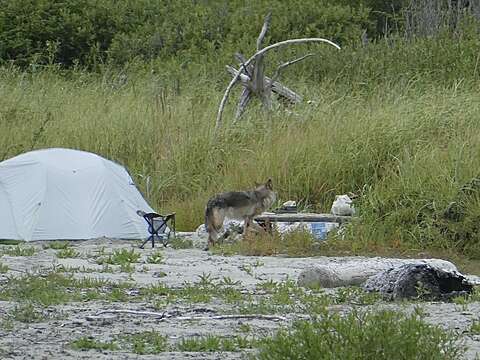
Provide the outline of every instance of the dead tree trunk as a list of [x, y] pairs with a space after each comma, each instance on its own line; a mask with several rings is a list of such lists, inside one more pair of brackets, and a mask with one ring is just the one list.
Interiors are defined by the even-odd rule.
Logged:
[[338, 45], [328, 40], [320, 38], [311, 38], [293, 39], [284, 41], [262, 48], [262, 44], [269, 27], [271, 19], [270, 12], [266, 17], [261, 31], [257, 40], [257, 50], [255, 54], [247, 60], [242, 55], [237, 53], [235, 56], [240, 65], [238, 70], [234, 67], [227, 65], [227, 70], [233, 77], [225, 92], [219, 107], [215, 129], [216, 131], [221, 127], [222, 115], [228, 96], [235, 83], [240, 82], [243, 88], [237, 107], [235, 115], [235, 122], [239, 119], [244, 112], [247, 106], [253, 97], [259, 98], [266, 110], [270, 110], [272, 106], [272, 92], [291, 103], [295, 104], [302, 101], [302, 97], [290, 89], [280, 83], [278, 79], [282, 70], [289, 66], [314, 55], [308, 54], [297, 59], [283, 63], [277, 69], [272, 78], [265, 76], [265, 55], [267, 51], [281, 46], [300, 43], [315, 42], [325, 42], [339, 49]]

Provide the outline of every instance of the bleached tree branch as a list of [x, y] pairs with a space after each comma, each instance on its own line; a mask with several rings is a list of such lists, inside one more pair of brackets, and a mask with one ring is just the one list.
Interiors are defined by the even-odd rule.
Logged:
[[225, 105], [232, 88], [237, 81], [244, 70], [258, 55], [263, 54], [271, 50], [282, 46], [312, 42], [321, 42], [326, 43], [340, 50], [340, 46], [329, 40], [321, 38], [301, 38], [299, 39], [291, 39], [279, 42], [268, 46], [258, 51], [247, 60], [244, 64], [243, 68], [233, 77], [231, 81], [227, 87], [220, 103], [217, 115], [215, 129], [215, 133], [218, 131], [222, 123], [222, 116]]
[[272, 77], [272, 79], [271, 83], [277, 81], [281, 71], [285, 68], [287, 67], [303, 60], [314, 55], [312, 52], [301, 57], [284, 63], [279, 66]]

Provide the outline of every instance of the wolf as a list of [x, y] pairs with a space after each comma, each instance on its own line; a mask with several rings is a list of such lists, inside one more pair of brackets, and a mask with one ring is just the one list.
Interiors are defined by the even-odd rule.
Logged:
[[265, 183], [258, 186], [255, 189], [246, 191], [236, 191], [220, 193], [209, 199], [205, 212], [205, 227], [208, 234], [208, 245], [207, 249], [214, 245], [218, 238], [218, 235], [223, 225], [225, 217], [232, 219], [244, 220], [244, 227], [243, 234], [245, 235], [247, 227], [251, 225], [254, 217], [260, 214], [272, 206], [276, 199], [276, 194], [273, 190], [273, 184], [270, 178]]

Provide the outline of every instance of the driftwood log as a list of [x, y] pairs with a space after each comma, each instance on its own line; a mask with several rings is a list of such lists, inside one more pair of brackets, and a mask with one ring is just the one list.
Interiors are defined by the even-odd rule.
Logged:
[[233, 77], [226, 89], [219, 106], [216, 120], [215, 131], [217, 132], [222, 124], [222, 116], [227, 100], [232, 88], [237, 82], [241, 83], [243, 87], [237, 107], [235, 115], [235, 122], [239, 119], [245, 110], [252, 97], [256, 97], [260, 99], [265, 109], [271, 109], [272, 100], [271, 97], [272, 92], [277, 94], [282, 98], [294, 104], [302, 101], [302, 97], [277, 81], [282, 70], [289, 66], [305, 59], [314, 54], [308, 54], [297, 59], [285, 62], [277, 68], [272, 78], [265, 76], [265, 54], [271, 50], [283, 46], [295, 44], [321, 42], [326, 43], [340, 49], [338, 45], [329, 40], [321, 38], [309, 38], [291, 39], [279, 42], [262, 48], [262, 45], [271, 20], [271, 14], [267, 14], [256, 44], [257, 49], [254, 55], [247, 59], [241, 54], [236, 54], [236, 58], [239, 63], [239, 70], [231, 66], [227, 66], [227, 70]]
[[471, 293], [473, 289], [473, 284], [468, 281], [466, 277], [456, 271], [449, 271], [427, 264], [404, 264], [404, 265], [381, 272], [369, 278], [364, 285], [364, 289], [371, 292], [377, 292], [388, 300], [414, 299], [431, 300], [448, 300], [457, 296], [463, 296]]
[[371, 277], [381, 272], [407, 264], [427, 264], [446, 271], [456, 272], [457, 268], [454, 264], [448, 261], [439, 259], [397, 259], [376, 257], [374, 258], [365, 258], [361, 259], [353, 258], [346, 258], [327, 265], [320, 265], [307, 268], [300, 273], [298, 277], [298, 285], [306, 287], [321, 287], [330, 288], [355, 285], [361, 285]]
[[[268, 77], [265, 77], [265, 82], [272, 92], [289, 101], [295, 104], [302, 101], [302, 96], [278, 82]], [[249, 75], [241, 73], [240, 72], [239, 79], [244, 87], [237, 109], [236, 118], [239, 118], [245, 109], [246, 105], [251, 99], [251, 84], [252, 80]], [[226, 68], [229, 73], [234, 77], [238, 75], [239, 70], [233, 67], [234, 66], [227, 65]]]
[[356, 285], [361, 286], [367, 291], [377, 292], [387, 299], [392, 300], [414, 298], [428, 300], [446, 300], [453, 297], [470, 293], [475, 285], [480, 285], [480, 278], [472, 275], [464, 275], [459, 272], [454, 264], [448, 261], [440, 259], [395, 259], [378, 257], [366, 259], [347, 258], [325, 265], [310, 267], [302, 271], [298, 277], [298, 285], [306, 287], [315, 287], [332, 288]]

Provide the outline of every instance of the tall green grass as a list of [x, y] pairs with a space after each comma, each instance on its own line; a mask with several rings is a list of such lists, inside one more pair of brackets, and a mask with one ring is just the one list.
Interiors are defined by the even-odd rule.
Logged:
[[[468, 39], [460, 45], [440, 39], [373, 45], [364, 49], [346, 49], [342, 52], [328, 52], [322, 57], [286, 72], [285, 83], [301, 93], [310, 101], [288, 109], [277, 103], [273, 112], [264, 113], [255, 101], [237, 126], [231, 126], [236, 93], [232, 95], [225, 116], [226, 124], [216, 138], [213, 133], [216, 111], [228, 78], [225, 74], [210, 75], [221, 67], [220, 60], [212, 58], [204, 64], [196, 63], [183, 67], [174, 60], [165, 63], [135, 64], [122, 70], [106, 67], [97, 75], [77, 69], [64, 72], [54, 65], [32, 72], [22, 72], [13, 66], [0, 69], [0, 160], [37, 148], [66, 147], [91, 151], [126, 165], [150, 203], [159, 210], [177, 211], [179, 229], [192, 230], [202, 222], [204, 207], [208, 198], [218, 191], [249, 188], [271, 176], [281, 201], [293, 199], [309, 209], [327, 212], [335, 195], [352, 191], [361, 195], [357, 205], [361, 219], [346, 232], [344, 241], [357, 249], [381, 246], [415, 249], [435, 248], [452, 249], [471, 257], [480, 257], [478, 229], [480, 205], [476, 191], [459, 200], [459, 192], [463, 185], [478, 176], [480, 143], [479, 127], [480, 103], [478, 96], [478, 59]], [[463, 217], [454, 221], [443, 216], [452, 201], [460, 202], [463, 208]], [[432, 59], [439, 60], [428, 69], [420, 49], [430, 49]], [[439, 61], [445, 48], [451, 64]], [[287, 54], [272, 54], [272, 61]]]

